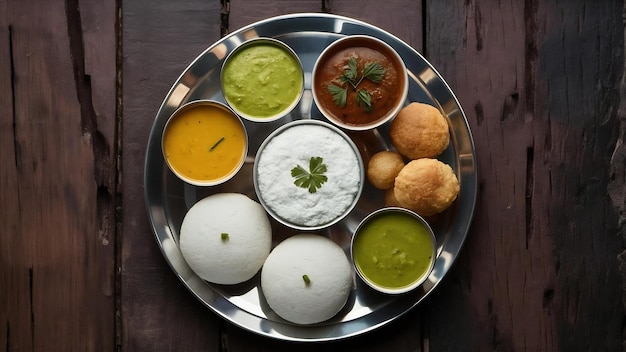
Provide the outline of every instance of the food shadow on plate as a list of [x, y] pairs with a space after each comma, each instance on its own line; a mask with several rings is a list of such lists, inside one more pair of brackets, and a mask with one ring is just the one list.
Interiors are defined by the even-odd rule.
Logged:
[[229, 285], [225, 285], [206, 282], [210, 286], [217, 292], [227, 299], [231, 297], [242, 296], [250, 292], [256, 288], [260, 288], [260, 269], [253, 277], [246, 281], [237, 284]]
[[269, 323], [272, 322], [278, 322], [286, 325], [285, 329], [289, 330], [288, 326], [314, 327], [340, 323], [343, 322], [354, 306], [356, 301], [356, 292], [353, 288], [350, 293], [344, 306], [332, 317], [327, 320], [318, 323], [310, 324], [297, 324], [284, 319], [274, 312], [274, 310], [269, 306], [259, 283], [259, 291], [258, 289], [260, 307], [269, 322], [264, 321], [260, 324], [268, 324], [266, 328], [268, 329], [275, 330], [280, 332], [283, 326]]

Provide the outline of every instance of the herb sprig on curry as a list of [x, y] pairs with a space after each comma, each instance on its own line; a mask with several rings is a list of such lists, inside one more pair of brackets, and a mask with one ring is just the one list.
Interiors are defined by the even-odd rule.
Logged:
[[408, 82], [406, 70], [401, 58], [389, 45], [375, 38], [357, 35], [341, 38], [329, 45], [321, 54], [314, 67], [312, 81], [313, 98], [321, 113], [332, 122], [344, 128], [360, 130], [378, 126], [395, 115], [406, 99], [408, 88]]
[[379, 62], [369, 62], [365, 63], [359, 76], [357, 57], [351, 56], [343, 73], [339, 78], [343, 85], [330, 84], [326, 87], [332, 95], [334, 104], [342, 108], [346, 107], [348, 93], [348, 89], [353, 89], [356, 93], [355, 97], [357, 105], [361, 107], [365, 112], [371, 113], [373, 109], [371, 94], [366, 88], [358, 88], [361, 82], [365, 79], [369, 80], [375, 83], [379, 83], [382, 79], [386, 70]]

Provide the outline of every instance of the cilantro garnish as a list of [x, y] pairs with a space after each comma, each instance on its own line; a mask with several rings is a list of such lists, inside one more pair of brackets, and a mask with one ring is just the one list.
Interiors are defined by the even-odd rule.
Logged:
[[[356, 59], [353, 55], [348, 61], [347, 67], [339, 78], [342, 83], [342, 86], [331, 84], [327, 86], [327, 90], [332, 94], [334, 104], [342, 108], [346, 105], [348, 89], [350, 85], [357, 93], [355, 97], [357, 105], [361, 107], [367, 112], [371, 112], [373, 108], [371, 100], [371, 94], [365, 89], [356, 89], [363, 80], [367, 79], [375, 83], [379, 83], [383, 78], [385, 70], [381, 64], [376, 62], [370, 62], [366, 63], [362, 71], [361, 78], [358, 74], [358, 64]], [[344, 86], [347, 82], [349, 85]]]
[[357, 91], [356, 99], [357, 103], [358, 106], [363, 107], [366, 112], [371, 112], [373, 109], [371, 101], [371, 97], [368, 91], [364, 89], [361, 89]]
[[315, 193], [327, 180], [327, 176], [323, 175], [327, 170], [326, 166], [323, 162], [323, 158], [319, 157], [311, 157], [309, 164], [309, 171], [298, 165], [291, 170], [291, 176], [295, 178], [294, 184], [299, 187], [304, 188], [308, 188], [309, 193]]
[[344, 73], [340, 78], [344, 83], [346, 82], [350, 82], [353, 86], [354, 87], [359, 84], [357, 83], [358, 73], [358, 64], [355, 57], [350, 57], [349, 61], [348, 62], [348, 68], [344, 69]]
[[343, 87], [340, 87], [332, 84], [328, 86], [328, 90], [332, 95], [334, 104], [342, 108], [345, 107], [347, 100], [347, 89]]
[[385, 70], [383, 66], [379, 63], [367, 63], [364, 68], [363, 71], [363, 78], [366, 78], [376, 83], [378, 83], [382, 80]]

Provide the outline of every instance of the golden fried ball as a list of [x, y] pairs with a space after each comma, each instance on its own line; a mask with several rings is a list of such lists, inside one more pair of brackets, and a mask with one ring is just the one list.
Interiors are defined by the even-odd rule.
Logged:
[[448, 208], [457, 197], [460, 190], [459, 182], [454, 172], [450, 166], [436, 159], [424, 158], [410, 161], [400, 172], [396, 178], [394, 188], [394, 195], [396, 199], [401, 206], [412, 210], [423, 216], [430, 216], [441, 212]]
[[400, 153], [410, 159], [428, 158], [432, 158], [438, 155], [448, 147], [450, 139], [448, 123], [446, 119], [437, 108], [427, 104], [413, 102], [401, 110], [392, 122], [390, 129], [390, 138], [392, 143]]
[[385, 207], [402, 207], [395, 197], [394, 191], [394, 187], [389, 189], [385, 191], [384, 201]]
[[367, 174], [368, 179], [372, 184], [375, 187], [382, 190], [386, 190], [392, 188], [396, 177], [405, 164], [403, 158], [399, 153], [391, 151], [382, 151], [373, 155], [368, 163]]

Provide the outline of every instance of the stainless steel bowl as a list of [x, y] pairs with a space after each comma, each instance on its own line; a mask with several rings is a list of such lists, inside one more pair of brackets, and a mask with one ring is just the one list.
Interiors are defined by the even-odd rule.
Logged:
[[[339, 129], [323, 121], [306, 119], [308, 120], [298, 120], [287, 123], [278, 128], [265, 139], [259, 148], [253, 170], [253, 179], [255, 191], [260, 202], [269, 214], [275, 219], [282, 224], [297, 230], [317, 230], [325, 228], [337, 223], [347, 216], [356, 205], [361, 195], [364, 184], [364, 164], [358, 149], [352, 140], [344, 133]], [[351, 149], [357, 161], [358, 167], [358, 184], [356, 190], [348, 207], [337, 213], [334, 217], [327, 221], [320, 223], [303, 223], [288, 217], [285, 212], [279, 209], [284, 208], [284, 204], [276, 204], [268, 202], [268, 198], [263, 192], [262, 188], [259, 183], [259, 174], [264, 171], [259, 169], [263, 155], [269, 143], [282, 134], [297, 127], [306, 125], [313, 126], [320, 126], [325, 128], [342, 138]], [[291, 198], [292, 200], [306, 202], [306, 191], [299, 196], [293, 193], [300, 188], [293, 187], [286, 187], [280, 190], [284, 195], [283, 199], [287, 198]], [[278, 164], [287, 174], [294, 165], [288, 164], [284, 160], [277, 160], [271, 164]], [[327, 194], [327, 199], [336, 196], [335, 194]], [[316, 215], [314, 208], [308, 215]], [[298, 140], [292, 140], [294, 144], [302, 142]], [[313, 152], [317, 146], [310, 146]], [[320, 191], [325, 186], [321, 185]], [[342, 177], [348, 177], [345, 173]], [[306, 211], [313, 208], [303, 209]], [[314, 151], [311, 155], [315, 155]]]
[[[437, 241], [433, 230], [427, 221], [423, 217], [412, 211], [404, 208], [396, 207], [386, 207], [373, 212], [363, 219], [358, 226], [352, 239], [350, 249], [352, 261], [356, 272], [362, 281], [370, 287], [379, 292], [386, 294], [403, 294], [413, 290], [422, 285], [430, 275], [433, 269], [436, 257]], [[390, 213], [399, 213], [407, 215], [426, 228], [432, 249], [427, 258], [429, 262], [428, 267], [416, 280], [407, 285], [395, 287], [387, 287], [376, 282], [363, 271], [354, 252], [355, 243], [359, 240], [362, 235], [363, 228], [369, 224], [375, 219]], [[391, 235], [389, 232], [387, 235]]]
[[[163, 133], [161, 137], [161, 148], [164, 160], [168, 167], [178, 178], [187, 183], [196, 186], [217, 186], [229, 180], [236, 175], [243, 166], [248, 150], [248, 144], [249, 144], [247, 131], [243, 123], [237, 114], [225, 104], [217, 101], [204, 99], [189, 102], [176, 109], [168, 119], [163, 129]], [[171, 122], [189, 110], [196, 108], [202, 106], [207, 106], [219, 109], [225, 112], [237, 121], [243, 131], [245, 139], [241, 157], [236, 167], [227, 174], [222, 177], [211, 179], [198, 179], [188, 177], [175, 168], [170, 162], [165, 150], [164, 144]]]
[[[222, 67], [220, 74], [220, 80], [225, 99], [229, 106], [245, 119], [255, 122], [269, 122], [277, 120], [283, 117], [292, 111], [299, 102], [302, 96], [304, 89], [304, 71], [299, 57], [290, 46], [279, 40], [272, 38], [260, 37], [245, 41], [230, 52], [224, 61]], [[274, 114], [269, 116], [261, 116], [253, 114], [249, 112], [242, 111], [238, 106], [238, 102], [229, 98], [225, 84], [225, 79], [224, 75], [225, 69], [233, 58], [244, 51], [257, 45], [267, 45], [279, 48], [290, 56], [297, 64], [302, 84], [293, 100], [288, 106]], [[271, 70], [263, 72], [265, 79], [270, 78], [275, 75], [280, 74], [279, 70]], [[272, 88], [271, 84], [263, 85], [264, 89], [257, 90], [257, 92]], [[245, 65], [248, 66], [252, 65], [252, 62]]]
[[[394, 118], [404, 106], [408, 94], [409, 84], [407, 69], [405, 64], [402, 58], [397, 51], [384, 41], [375, 37], [367, 35], [349, 35], [336, 40], [323, 50], [317, 59], [312, 71], [312, 82], [311, 86], [313, 98], [318, 108], [322, 114], [327, 120], [340, 127], [349, 130], [370, 130], [380, 126]], [[323, 69], [327, 63], [335, 54], [349, 50], [351, 57], [358, 48], [366, 48], [375, 50], [384, 55], [394, 68], [398, 70], [397, 74], [398, 82], [398, 94], [394, 94], [395, 101], [393, 106], [380, 118], [371, 122], [360, 124], [354, 124], [348, 123], [337, 118], [338, 114], [325, 107], [319, 95], [328, 92], [320, 92], [317, 86], [319, 79], [318, 71]], [[344, 83], [349, 91], [351, 89], [349, 83]], [[366, 117], [369, 113], [364, 111], [361, 115]], [[337, 112], [342, 112], [340, 108]]]

